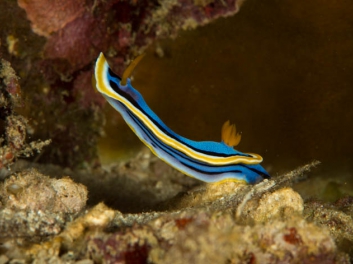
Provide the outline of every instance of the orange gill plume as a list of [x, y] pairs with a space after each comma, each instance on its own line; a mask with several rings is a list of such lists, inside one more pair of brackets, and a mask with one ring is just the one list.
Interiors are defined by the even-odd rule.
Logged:
[[236, 127], [234, 124], [230, 124], [230, 122], [229, 120], [225, 122], [222, 127], [222, 141], [227, 145], [233, 147], [238, 145], [241, 139], [241, 135], [236, 133]]

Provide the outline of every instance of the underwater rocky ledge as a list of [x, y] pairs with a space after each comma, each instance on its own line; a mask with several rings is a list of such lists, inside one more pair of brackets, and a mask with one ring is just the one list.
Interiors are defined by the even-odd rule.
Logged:
[[[159, 177], [157, 169], [162, 163], [146, 150], [130, 161], [119, 164], [109, 173], [102, 170], [92, 171], [74, 171], [51, 165], [43, 165], [22, 161], [17, 161], [0, 186], [0, 214], [1, 252], [0, 263], [205, 263], [350, 263], [350, 250], [353, 238], [352, 205], [352, 197], [345, 197], [333, 203], [326, 203], [318, 201], [306, 201], [290, 187], [294, 182], [306, 180], [307, 176], [320, 162], [313, 162], [270, 180], [266, 180], [254, 186], [229, 182], [218, 184], [200, 184], [192, 180], [181, 181], [179, 173], [166, 166], [161, 172], [165, 177]], [[125, 210], [140, 211], [132, 213], [112, 209], [116, 206], [113, 200], [107, 200], [107, 204], [94, 202], [97, 190], [110, 196], [114, 195], [126, 204]], [[86, 205], [89, 192], [86, 190], [92, 190], [92, 201]], [[59, 176], [51, 179], [45, 173]], [[145, 209], [138, 208], [139, 201], [144, 205]]]

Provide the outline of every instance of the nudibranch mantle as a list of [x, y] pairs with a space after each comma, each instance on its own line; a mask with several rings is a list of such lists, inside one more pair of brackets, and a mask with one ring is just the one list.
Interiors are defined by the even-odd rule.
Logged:
[[102, 52], [96, 61], [95, 74], [96, 88], [106, 99], [122, 116], [126, 122], [144, 144], [157, 156], [173, 167], [185, 174], [205, 182], [217, 182], [228, 180], [243, 181], [247, 183], [256, 183], [264, 179], [270, 177], [264, 168], [259, 164], [262, 160], [261, 155], [239, 152], [233, 148], [240, 140], [240, 135], [236, 134], [235, 126], [231, 126], [227, 121], [222, 128], [222, 142], [204, 141], [197, 142], [183, 137], [179, 135], [166, 126], [162, 121], [149, 107], [139, 92], [132, 87], [130, 79], [122, 79], [111, 70]]

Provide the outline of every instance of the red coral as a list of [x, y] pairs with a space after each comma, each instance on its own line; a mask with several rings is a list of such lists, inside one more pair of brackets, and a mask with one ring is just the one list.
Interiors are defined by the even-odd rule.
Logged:
[[189, 218], [179, 218], [181, 219], [176, 219], [175, 222], [177, 227], [182, 230], [185, 229], [185, 228], [188, 224], [192, 222], [193, 219]]
[[[41, 64], [44, 78], [52, 84], [61, 80], [68, 82], [78, 76], [77, 72], [85, 67], [92, 68], [91, 64], [101, 51], [108, 53], [112, 67], [118, 74], [122, 72], [126, 59], [131, 57], [131, 53], [138, 51], [144, 48], [157, 37], [166, 37], [173, 36], [181, 28], [191, 20], [195, 21], [195, 25], [203, 25], [220, 16], [231, 15], [238, 11], [238, 0], [215, 1], [205, 6], [196, 5], [193, 0], [180, 0], [174, 3], [163, 2], [160, 4], [154, 1], [143, 0], [138, 2], [113, 0], [88, 2], [81, 0], [77, 1], [63, 0], [48, 1], [44, 0], [26, 1], [20, 0], [19, 5], [27, 11], [27, 16], [32, 22], [33, 29], [47, 35], [51, 33], [44, 48], [44, 60]], [[91, 89], [90, 85], [85, 89]]]
[[[50, 59], [65, 58], [70, 64], [72, 69], [78, 69], [86, 65], [99, 55], [99, 48], [104, 48], [104, 44], [100, 43], [104, 38], [105, 32], [96, 30], [95, 20], [92, 16], [86, 13], [86, 14], [70, 23], [63, 29], [54, 34], [48, 41], [45, 47], [44, 53], [45, 57]], [[97, 49], [93, 48], [96, 44], [100, 47]], [[94, 39], [96, 43], [92, 44]]]
[[147, 263], [148, 255], [151, 247], [146, 243], [138, 244], [140, 243], [129, 244], [126, 240], [125, 242], [126, 237], [117, 234], [113, 234], [105, 238], [89, 238], [89, 252], [90, 256], [94, 259], [98, 259], [106, 263], [124, 263], [128, 264], [139, 263]]
[[[185, 24], [192, 19], [196, 25], [203, 25], [220, 16], [232, 15], [238, 11], [238, 0], [216, 1], [204, 6], [195, 5], [193, 0], [181, 0], [173, 5], [165, 3], [161, 4], [145, 0], [139, 1], [138, 5], [134, 2], [111, 0], [103, 2], [87, 3], [83, 12], [81, 2], [73, 6], [69, 0], [63, 0], [61, 5], [52, 5], [52, 10], [59, 9], [58, 17], [66, 15], [62, 10], [62, 6], [66, 6], [68, 10], [63, 23], [51, 22], [52, 18], [52, 13], [43, 14], [35, 9], [36, 4], [24, 5], [21, 0], [21, 5], [26, 11], [33, 24], [34, 29], [48, 27], [45, 32], [53, 32], [44, 49], [45, 58], [52, 60], [53, 65], [58, 64], [58, 59], [68, 61], [72, 68], [67, 72], [72, 73], [93, 61], [100, 51], [109, 52], [115, 57], [122, 57], [123, 61], [130, 56], [131, 52], [145, 47], [157, 37], [166, 37], [173, 36], [181, 27], [189, 27]], [[46, 23], [40, 24], [44, 17], [48, 20]], [[55, 66], [56, 70], [61, 67]]]
[[283, 237], [286, 242], [290, 244], [297, 245], [302, 243], [302, 241], [301, 237], [297, 232], [296, 228], [292, 227], [293, 228], [289, 228], [289, 234], [285, 234]]
[[136, 243], [133, 245], [129, 245], [128, 249], [124, 253], [125, 262], [126, 264], [143, 263], [147, 263], [148, 254], [149, 252], [149, 248], [146, 244], [140, 245]]
[[19, 0], [18, 5], [26, 11], [28, 19], [32, 22], [32, 28], [37, 34], [45, 36], [49, 36], [49, 34], [58, 30], [62, 28], [67, 24], [83, 13], [85, 1], [83, 0], [68, 1], [58, 0], [53, 0], [49, 1], [45, 0], [35, 0], [33, 1]]

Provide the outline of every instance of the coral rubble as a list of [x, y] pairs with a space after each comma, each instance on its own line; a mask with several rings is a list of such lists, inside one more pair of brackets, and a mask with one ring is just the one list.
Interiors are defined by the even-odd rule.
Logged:
[[73, 182], [70, 178], [52, 179], [39, 173], [35, 169], [18, 173], [7, 178], [1, 186], [1, 202], [4, 207], [14, 210], [50, 211], [56, 213], [69, 213], [73, 214], [81, 211], [86, 204], [87, 196], [87, 190], [85, 186]]
[[[7, 259], [15, 258], [42, 262], [55, 261], [59, 263], [73, 263], [77, 261], [92, 261], [100, 263], [240, 263], [295, 263], [299, 262], [310, 263], [349, 263], [349, 257], [337, 247], [339, 241], [352, 239], [347, 232], [353, 224], [346, 220], [345, 232], [332, 232], [332, 222], [337, 223], [338, 219], [348, 219], [347, 211], [341, 213], [341, 217], [326, 206], [322, 207], [321, 213], [311, 214], [312, 210], [317, 210], [309, 203], [304, 211], [305, 204], [299, 195], [289, 185], [299, 179], [318, 163], [314, 162], [280, 177], [254, 186], [244, 185], [237, 186], [237, 192], [225, 192], [222, 197], [218, 194], [212, 196], [210, 190], [217, 190], [215, 185], [198, 186], [186, 193], [179, 199], [169, 199], [170, 207], [178, 210], [146, 212], [135, 214], [124, 213], [110, 208], [101, 203], [79, 216], [73, 212], [68, 212], [72, 220], [63, 224], [64, 214], [61, 210], [56, 216], [46, 215], [38, 218], [38, 224], [34, 227], [38, 234], [46, 235], [46, 242], [39, 243], [26, 241], [26, 246], [12, 238], [6, 240], [7, 245], [11, 245], [5, 254]], [[2, 189], [7, 191], [17, 178], [10, 177]], [[16, 222], [20, 231], [24, 232], [26, 226], [32, 224], [25, 222]], [[324, 218], [332, 221], [323, 221], [322, 210], [332, 211], [331, 216]], [[219, 185], [218, 190], [225, 190], [236, 186], [225, 182], [223, 187]], [[20, 188], [11, 188], [14, 196], [24, 190]], [[346, 209], [347, 199], [338, 203]], [[192, 201], [189, 196], [206, 198]], [[43, 224], [47, 218], [51, 226]], [[34, 180], [33, 187], [37, 188], [38, 184]], [[76, 186], [73, 190], [79, 190]], [[39, 241], [44, 239], [39, 237]]]
[[57, 235], [63, 230], [72, 217], [78, 214], [83, 209], [86, 204], [87, 196], [87, 190], [83, 185], [74, 183], [73, 181], [67, 178], [59, 179], [52, 179], [37, 172], [33, 169], [9, 176], [4, 182], [0, 184], [0, 237], [2, 241], [1, 249], [8, 258], [16, 258], [20, 256], [27, 258], [25, 247], [31, 243], [41, 241], [47, 237]]
[[0, 112], [1, 119], [5, 120], [5, 136], [0, 138], [0, 169], [11, 164], [18, 156], [32, 156], [34, 151], [39, 152], [43, 149], [42, 148], [50, 143], [50, 140], [42, 141], [33, 141], [29, 143], [26, 142], [28, 123], [27, 119], [22, 116], [15, 113], [14, 108], [21, 106], [21, 89], [18, 82], [18, 78], [10, 65], [10, 63], [3, 59], [1, 59], [0, 72]]

